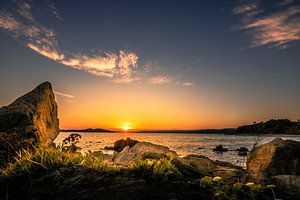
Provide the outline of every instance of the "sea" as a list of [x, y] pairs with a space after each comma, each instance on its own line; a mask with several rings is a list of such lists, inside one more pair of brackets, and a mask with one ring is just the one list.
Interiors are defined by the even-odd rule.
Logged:
[[[260, 145], [270, 141], [276, 138], [279, 138], [300, 141], [300, 136], [294, 135], [282, 135], [278, 134], [270, 135], [263, 135], [259, 136], [255, 135], [237, 135], [215, 134], [205, 134], [175, 133], [101, 133], [79, 132], [81, 138], [77, 146], [81, 147], [83, 152], [103, 150], [102, 151], [107, 154], [112, 154], [114, 151], [104, 150], [104, 146], [113, 146], [114, 142], [120, 139], [124, 139], [129, 138], [140, 141], [149, 142], [166, 146], [175, 151], [182, 157], [191, 154], [207, 156], [209, 159], [215, 160], [226, 161], [238, 166], [245, 167], [247, 156], [239, 156], [236, 148], [245, 147], [251, 150], [254, 144]], [[54, 141], [57, 145], [61, 144], [64, 138], [68, 137], [73, 132], [61, 132]], [[227, 152], [219, 153], [214, 152], [213, 149], [220, 144], [229, 150]]]

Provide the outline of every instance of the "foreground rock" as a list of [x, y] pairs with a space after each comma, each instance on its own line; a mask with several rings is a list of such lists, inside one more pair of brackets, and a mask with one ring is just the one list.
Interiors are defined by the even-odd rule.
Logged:
[[44, 82], [30, 92], [20, 97], [8, 106], [4, 106], [0, 108], [0, 133], [0, 153], [1, 161], [8, 161], [18, 149], [24, 148], [30, 144], [37, 145], [37, 144], [50, 145], [59, 132], [59, 122], [57, 116], [57, 106], [50, 82]]
[[262, 176], [268, 177], [285, 174], [286, 175], [300, 175], [300, 142], [289, 140], [282, 140], [281, 138], [277, 138], [270, 142], [257, 147], [251, 151], [249, 156], [247, 160], [247, 169], [249, 170], [258, 177], [264, 177]]
[[173, 151], [172, 151], [167, 147], [160, 145], [153, 144], [148, 142], [138, 142], [132, 147], [127, 146], [119, 153], [115, 153], [115, 154], [113, 158], [113, 162], [117, 165], [127, 166], [137, 158], [146, 159], [158, 159], [164, 157], [177, 157], [177, 153]]
[[204, 156], [196, 155], [188, 155], [188, 156], [181, 158], [177, 158], [172, 161], [179, 170], [186, 176], [192, 177], [215, 176], [219, 176], [223, 178], [225, 182], [229, 183], [233, 183], [240, 180], [245, 179], [246, 179], [250, 180], [251, 178], [250, 174], [245, 170], [243, 168], [239, 167], [227, 162], [215, 161], [211, 160], [208, 158]]
[[273, 181], [274, 179], [276, 183], [286, 191], [287, 191], [298, 196], [300, 195], [300, 176], [292, 175], [279, 175], [272, 177]]
[[200, 178], [206, 176], [220, 176], [227, 182], [235, 182], [247, 176], [250, 178], [250, 176], [248, 172], [240, 167], [235, 166], [228, 162], [214, 161], [204, 156], [196, 155], [189, 155], [183, 158], [179, 158], [176, 152], [172, 151], [167, 147], [146, 142], [140, 142], [131, 147], [127, 146], [119, 153], [115, 153], [113, 159], [113, 163], [117, 165], [127, 166], [131, 163], [137, 158], [145, 160], [146, 159], [151, 159], [158, 160], [161, 158], [168, 158], [172, 160], [172, 162], [185, 177], [196, 178], [194, 177]]

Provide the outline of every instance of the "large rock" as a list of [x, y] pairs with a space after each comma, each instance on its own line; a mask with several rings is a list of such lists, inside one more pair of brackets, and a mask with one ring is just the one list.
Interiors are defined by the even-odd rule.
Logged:
[[249, 170], [257, 176], [260, 177], [266, 176], [267, 177], [284, 174], [289, 175], [300, 175], [300, 142], [289, 140], [282, 140], [281, 138], [277, 138], [270, 142], [257, 147], [251, 151], [249, 156], [247, 160], [247, 169]]
[[176, 166], [184, 175], [189, 176], [195, 177], [196, 174], [198, 177], [209, 176], [218, 176], [222, 177], [224, 181], [228, 182], [226, 183], [232, 182], [232, 183], [246, 178], [249, 179], [251, 178], [248, 172], [240, 167], [239, 167], [227, 162], [215, 161], [211, 160], [208, 158], [204, 156], [198, 155], [188, 155], [188, 156], [181, 158], [175, 159], [172, 161]]
[[50, 145], [59, 132], [59, 122], [57, 117], [58, 111], [51, 85], [48, 81], [40, 85], [30, 92], [20, 97], [8, 106], [4, 106], [0, 108], [0, 133], [0, 152], [1, 162], [10, 160], [8, 159], [13, 156], [16, 151], [29, 145]]
[[[20, 97], [8, 106], [4, 106], [0, 108], [0, 131], [5, 132], [26, 132], [27, 129], [32, 128], [36, 129], [38, 136], [39, 142], [42, 144], [50, 144], [54, 138], [58, 135], [59, 131], [59, 122], [57, 116], [58, 111], [56, 101], [55, 103], [55, 98], [50, 82], [44, 82], [30, 92]], [[27, 137], [27, 135], [23, 135], [23, 137]]]
[[113, 159], [114, 163], [118, 165], [128, 166], [135, 158], [148, 159], [146, 158], [153, 159], [157, 159], [161, 158], [165, 156], [170, 157], [170, 156], [177, 157], [177, 156], [176, 152], [172, 151], [167, 147], [160, 145], [153, 144], [148, 142], [139, 142], [132, 147], [127, 146], [119, 153], [115, 153]]

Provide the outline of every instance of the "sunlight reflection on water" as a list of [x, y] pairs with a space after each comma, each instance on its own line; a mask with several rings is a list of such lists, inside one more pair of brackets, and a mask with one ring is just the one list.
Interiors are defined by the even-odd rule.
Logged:
[[[86, 133], [82, 132], [77, 134], [83, 135], [78, 145], [86, 151], [97, 151], [102, 149], [106, 146], [112, 146], [115, 141], [121, 139], [125, 139], [129, 137], [136, 140], [141, 141], [149, 142], [166, 146], [175, 151], [181, 156], [185, 156], [191, 154], [203, 155], [208, 157], [213, 160], [227, 161], [240, 166], [244, 166], [247, 157], [238, 156], [236, 149], [243, 146], [251, 149], [257, 136], [241, 135], [206, 134], [193, 134], [171, 133]], [[300, 141], [300, 136], [290, 135], [264, 135], [259, 142], [259, 145], [270, 141], [277, 137], [281, 137], [283, 139], [288, 139]], [[55, 144], [60, 144], [64, 138], [68, 137], [71, 132], [61, 132], [55, 140]], [[222, 147], [228, 148], [229, 152], [220, 153], [216, 153], [211, 150], [220, 144], [224, 145]]]

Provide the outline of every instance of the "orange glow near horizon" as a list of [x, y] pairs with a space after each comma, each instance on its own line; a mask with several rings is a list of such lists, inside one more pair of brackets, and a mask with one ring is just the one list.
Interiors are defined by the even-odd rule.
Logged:
[[[75, 97], [71, 99], [59, 96], [55, 96], [59, 109], [60, 128], [67, 129], [102, 128], [112, 130], [126, 130], [124, 129], [144, 130], [181, 129], [179, 130], [194, 129], [221, 128], [236, 127], [240, 125], [249, 123], [274, 117], [271, 113], [260, 112], [260, 109], [247, 108], [247, 110], [239, 109], [244, 106], [224, 98], [220, 102], [220, 98], [214, 97], [209, 89], [202, 88], [201, 93], [194, 88], [156, 87], [145, 86], [140, 88], [133, 85], [121, 85], [105, 83], [91, 87], [91, 83], [79, 82], [62, 89], [58, 88], [57, 90], [67, 91]], [[286, 111], [282, 109], [282, 114]]]

